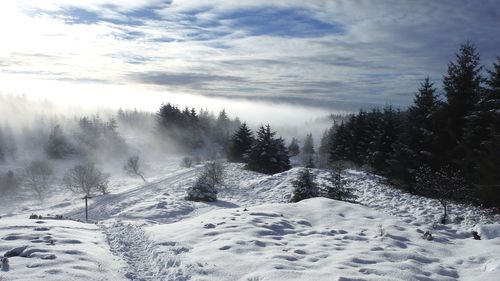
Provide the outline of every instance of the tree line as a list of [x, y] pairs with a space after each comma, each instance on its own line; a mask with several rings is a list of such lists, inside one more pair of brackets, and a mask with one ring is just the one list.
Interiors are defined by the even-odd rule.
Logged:
[[[468, 42], [461, 46], [455, 61], [449, 63], [447, 72], [443, 78], [443, 95], [439, 95], [433, 82], [428, 77], [422, 81], [412, 103], [407, 110], [397, 110], [390, 106], [368, 112], [362, 110], [358, 113], [350, 116], [346, 121], [335, 125], [331, 128], [328, 139], [328, 148], [329, 162], [350, 162], [360, 166], [367, 166], [410, 191], [437, 197], [467, 197], [466, 200], [500, 208], [500, 130], [500, 58], [497, 59], [492, 68], [485, 72], [480, 62], [480, 56], [473, 44]], [[451, 191], [461, 189], [460, 195]], [[462, 183], [459, 189], [458, 181]], [[434, 184], [430, 183], [431, 178]]]

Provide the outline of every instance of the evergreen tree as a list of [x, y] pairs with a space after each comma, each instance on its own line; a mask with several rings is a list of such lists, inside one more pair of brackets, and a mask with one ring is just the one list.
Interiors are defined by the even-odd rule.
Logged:
[[345, 180], [342, 176], [342, 169], [340, 164], [335, 163], [333, 168], [330, 172], [329, 176], [326, 180], [322, 187], [322, 192], [324, 197], [336, 200], [344, 201], [348, 201], [356, 198], [356, 196], [352, 194], [350, 190], [345, 187]]
[[213, 135], [214, 139], [222, 148], [224, 152], [227, 149], [230, 142], [230, 128], [231, 122], [224, 108], [219, 114], [217, 120], [216, 119]]
[[270, 174], [278, 173], [290, 169], [290, 163], [287, 149], [282, 138], [275, 139], [276, 133], [272, 131], [269, 125], [259, 127], [257, 133], [257, 137], [249, 154], [248, 164], [247, 165], [248, 169], [259, 172]]
[[61, 159], [66, 157], [73, 153], [74, 149], [65, 136], [60, 125], [56, 125], [53, 129], [50, 135], [46, 145], [45, 150], [48, 156], [53, 159]]
[[[416, 157], [415, 163], [425, 163], [433, 167], [438, 166], [444, 157], [443, 153], [444, 149], [441, 145], [440, 137], [441, 137], [440, 131], [444, 124], [442, 124], [442, 104], [435, 93], [436, 90], [427, 76], [422, 83], [414, 99], [414, 103], [409, 107], [408, 112], [407, 132], [408, 136], [407, 142], [413, 153], [413, 157]], [[415, 169], [419, 167], [410, 167]]]
[[475, 107], [475, 111], [468, 115], [467, 120], [467, 124], [464, 130], [464, 139], [463, 143], [466, 149], [466, 154], [462, 166], [465, 167], [466, 175], [469, 181], [479, 188], [478, 192], [483, 202], [485, 202], [489, 205], [494, 204], [500, 200], [500, 175], [498, 172], [500, 165], [500, 62], [500, 58], [497, 58], [497, 62], [493, 64], [493, 70], [488, 70], [489, 76], [486, 82], [487, 86], [481, 99]]
[[314, 177], [312, 173], [306, 168], [299, 172], [298, 178], [292, 182], [294, 189], [293, 193], [292, 202], [298, 202], [305, 199], [317, 197], [319, 196], [319, 191], [318, 187], [314, 181]]
[[292, 138], [290, 145], [288, 146], [288, 150], [291, 157], [299, 155], [300, 151], [300, 148], [298, 144], [298, 140], [296, 138]]
[[254, 141], [253, 134], [245, 122], [238, 129], [236, 133], [232, 137], [227, 156], [228, 160], [232, 162], [247, 162], [248, 155], [252, 147]]
[[481, 75], [482, 67], [480, 64], [480, 57], [476, 50], [475, 46], [471, 43], [467, 42], [460, 47], [460, 51], [456, 56], [456, 62], [449, 62], [447, 74], [444, 76], [443, 83], [447, 101], [447, 111], [450, 130], [450, 146], [455, 148], [462, 139], [462, 135], [466, 122], [466, 118], [474, 109], [475, 105], [479, 101], [481, 92], [481, 84], [484, 80]]
[[308, 134], [304, 140], [304, 144], [302, 150], [302, 160], [303, 166], [304, 164], [306, 168], [315, 168], [314, 159], [315, 150], [314, 147], [314, 142], [312, 134]]
[[346, 125], [342, 122], [335, 130], [335, 134], [333, 134], [330, 141], [329, 156], [329, 161], [330, 163], [338, 161], [352, 160], [353, 157], [352, 136]]
[[325, 130], [320, 141], [320, 145], [318, 150], [319, 162], [319, 168], [326, 168], [328, 165], [329, 153], [329, 149], [331, 145], [331, 141], [333, 138], [334, 130], [334, 126], [332, 126], [332, 128]]
[[398, 132], [398, 127], [399, 123], [397, 119], [397, 115], [395, 111], [390, 107], [386, 107], [383, 112], [378, 126], [379, 129], [372, 142], [374, 144], [375, 150], [370, 157], [370, 163], [375, 169], [383, 174], [389, 173], [388, 172], [390, 156], [393, 152], [393, 146], [397, 140]]
[[305, 139], [304, 144], [302, 149], [302, 153], [307, 154], [313, 154], [315, 153], [314, 146], [314, 142], [312, 134], [308, 134]]
[[276, 156], [278, 165], [277, 166], [277, 170], [278, 168], [279, 172], [285, 171], [291, 169], [291, 165], [289, 157], [289, 153], [287, 148], [285, 144], [285, 140], [281, 137], [280, 137], [274, 141], [275, 146], [275, 150], [277, 151]]

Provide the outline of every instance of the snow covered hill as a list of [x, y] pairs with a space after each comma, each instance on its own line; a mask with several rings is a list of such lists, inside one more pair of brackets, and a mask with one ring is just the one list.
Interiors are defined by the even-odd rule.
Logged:
[[[212, 204], [185, 201], [186, 189], [194, 183], [200, 165], [192, 168], [178, 168], [179, 158], [149, 165], [149, 183], [144, 184], [135, 179], [117, 175], [113, 177], [111, 194], [91, 198], [89, 216], [94, 223], [87, 224], [70, 220], [28, 220], [30, 213], [60, 214], [73, 219], [84, 219], [84, 210], [81, 199], [71, 194], [61, 193], [51, 198], [48, 205], [28, 207], [11, 202], [0, 207], [0, 255], [16, 249], [19, 255], [8, 258], [9, 266], [0, 268], [0, 280], [242, 280], [247, 281], [282, 280], [495, 280], [500, 271], [500, 257], [499, 218], [486, 215], [473, 206], [452, 205], [450, 211], [453, 222], [445, 226], [436, 224], [441, 214], [440, 205], [432, 200], [407, 194], [384, 185], [379, 177], [365, 173], [351, 170], [344, 174], [349, 180], [349, 186], [358, 197], [359, 205], [322, 198], [309, 199], [295, 204], [289, 203], [292, 192], [291, 183], [299, 172], [298, 168], [275, 175], [264, 175], [244, 170], [241, 164], [226, 164], [227, 178], [224, 186], [220, 188], [219, 201]], [[471, 233], [475, 228], [488, 239], [473, 240]], [[313, 170], [319, 182], [327, 175], [327, 171]], [[435, 239], [431, 241], [421, 238], [426, 231], [430, 231]]]

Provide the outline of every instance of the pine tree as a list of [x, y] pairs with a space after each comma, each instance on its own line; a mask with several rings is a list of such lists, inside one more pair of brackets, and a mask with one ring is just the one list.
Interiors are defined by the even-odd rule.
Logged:
[[308, 134], [305, 139], [304, 144], [302, 149], [302, 153], [307, 154], [313, 154], [315, 153], [314, 146], [314, 142], [312, 134]]
[[290, 163], [287, 149], [282, 138], [275, 139], [276, 133], [272, 131], [269, 125], [259, 127], [257, 133], [257, 137], [249, 154], [248, 164], [247, 165], [248, 169], [259, 172], [270, 174], [278, 173], [290, 169]]
[[443, 83], [447, 101], [447, 110], [450, 128], [450, 146], [455, 147], [462, 139], [462, 135], [466, 122], [466, 118], [473, 110], [480, 98], [481, 88], [481, 84], [484, 80], [481, 75], [482, 67], [480, 64], [480, 57], [476, 50], [475, 46], [471, 42], [467, 42], [460, 47], [460, 52], [456, 55], [456, 62], [449, 62], [447, 74], [444, 76]]
[[53, 159], [61, 159], [66, 157], [74, 151], [72, 146], [67, 139], [63, 133], [62, 128], [57, 124], [53, 129], [50, 135], [46, 145], [45, 150], [48, 156]]
[[298, 140], [296, 138], [292, 138], [290, 145], [288, 146], [288, 150], [291, 157], [299, 155], [300, 151], [300, 148], [298, 144]]
[[[407, 129], [408, 137], [407, 142], [409, 147], [417, 158], [415, 162], [422, 163], [435, 167], [442, 161], [444, 148], [440, 145], [443, 141], [440, 141], [440, 131], [444, 125], [441, 120], [442, 104], [435, 93], [436, 90], [428, 77], [422, 83], [414, 99], [414, 103], [408, 108], [408, 116]], [[419, 167], [410, 167], [414, 169]]]
[[326, 168], [328, 165], [329, 153], [329, 149], [331, 145], [331, 141], [333, 137], [334, 132], [334, 128], [332, 125], [332, 128], [325, 130], [320, 141], [320, 145], [318, 151], [319, 168]]
[[230, 162], [247, 162], [249, 153], [251, 149], [254, 142], [253, 134], [248, 127], [246, 123], [243, 123], [232, 137], [230, 145], [228, 151], [227, 157]]
[[393, 147], [397, 140], [398, 132], [398, 124], [397, 115], [395, 111], [390, 107], [386, 107], [382, 113], [381, 118], [379, 122], [377, 135], [375, 135], [372, 142], [375, 148], [374, 152], [370, 156], [370, 163], [375, 169], [383, 174], [387, 174], [388, 172], [390, 156], [393, 152]]
[[285, 171], [291, 169], [291, 166], [289, 156], [289, 152], [285, 144], [285, 140], [283, 138], [279, 137], [279, 138], [275, 140], [274, 145], [275, 143], [275, 148], [277, 152], [276, 156], [278, 165], [277, 166], [277, 170], [280, 172]]
[[213, 135], [214, 140], [221, 146], [223, 151], [226, 151], [230, 142], [230, 127], [231, 123], [229, 118], [224, 108], [219, 114], [215, 124]]
[[466, 175], [469, 181], [476, 185], [479, 189], [478, 191], [483, 202], [485, 202], [489, 205], [494, 204], [500, 200], [500, 175], [498, 171], [500, 168], [500, 71], [500, 58], [497, 58], [497, 62], [493, 64], [493, 70], [488, 70], [489, 76], [486, 81], [487, 87], [484, 91], [481, 99], [476, 106], [474, 112], [468, 115], [467, 120], [467, 124], [464, 130], [464, 139], [463, 143], [466, 149], [466, 153], [462, 167], [466, 167]]
[[292, 183], [294, 189], [293, 193], [292, 202], [298, 202], [305, 199], [317, 197], [319, 196], [319, 191], [318, 187], [314, 181], [314, 177], [312, 173], [306, 168], [299, 172], [298, 178]]
[[330, 163], [338, 161], [352, 160], [354, 152], [353, 153], [354, 148], [353, 147], [352, 136], [346, 125], [342, 122], [335, 130], [335, 134], [332, 135], [332, 139], [330, 140], [329, 157], [329, 161]]
[[330, 172], [329, 176], [326, 180], [322, 187], [322, 192], [324, 197], [336, 200], [344, 201], [348, 201], [357, 198], [350, 190], [345, 187], [345, 180], [342, 176], [342, 170], [341, 164], [335, 163], [333, 168]]

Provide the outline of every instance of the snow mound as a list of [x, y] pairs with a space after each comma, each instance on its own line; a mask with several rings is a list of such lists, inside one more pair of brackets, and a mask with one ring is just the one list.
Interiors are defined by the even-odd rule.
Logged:
[[103, 234], [99, 232], [99, 227], [95, 225], [63, 220], [45, 220], [11, 219], [7, 218], [1, 220], [0, 233], [0, 256], [4, 256], [0, 264], [0, 280], [24, 280], [28, 281], [43, 280], [122, 280], [117, 272], [121, 265], [109, 251]]
[[488, 240], [498, 238], [500, 237], [500, 224], [486, 224], [482, 225], [477, 225], [476, 230], [482, 239]]
[[[468, 276], [467, 280], [484, 280], [483, 269], [473, 262], [482, 251], [486, 251], [491, 257], [492, 249], [475, 249], [474, 256], [466, 250], [457, 256], [453, 254], [453, 249], [459, 247], [474, 247], [475, 239], [466, 239], [460, 234], [441, 233], [436, 230], [434, 241], [428, 241], [421, 238], [425, 230], [401, 221], [396, 218], [362, 206], [323, 198], [314, 198], [291, 204], [268, 204], [245, 209], [237, 208], [210, 211], [197, 217], [166, 225], [158, 225], [145, 228], [150, 240], [160, 247], [171, 252], [173, 247], [183, 246], [176, 256], [184, 266], [183, 271], [194, 280], [380, 280], [458, 280], [461, 274]], [[451, 238], [459, 238], [467, 244], [450, 246]], [[489, 265], [488, 270], [493, 270], [496, 274], [500, 273], [498, 268]], [[487, 259], [488, 254], [481, 257]], [[499, 251], [500, 246], [494, 245]]]

